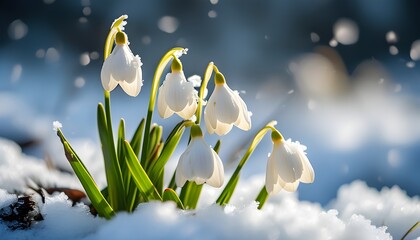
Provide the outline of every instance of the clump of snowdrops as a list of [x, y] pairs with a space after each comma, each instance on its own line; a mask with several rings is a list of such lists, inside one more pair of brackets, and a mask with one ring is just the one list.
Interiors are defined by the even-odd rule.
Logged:
[[[193, 83], [186, 80], [183, 70], [183, 66], [179, 58], [186, 53], [187, 49], [173, 48], [164, 55], [157, 66], [152, 82], [147, 116], [141, 120], [132, 138], [126, 138], [124, 119], [121, 119], [115, 139], [112, 128], [110, 92], [119, 85], [129, 95], [135, 97], [140, 93], [143, 84], [141, 59], [138, 55], [134, 56], [129, 47], [127, 34], [123, 31], [128, 15], [124, 15], [114, 21], [107, 37], [104, 50], [104, 61], [101, 72], [101, 79], [104, 90], [105, 101], [97, 106], [97, 120], [105, 167], [107, 188], [99, 189], [90, 173], [63, 134], [60, 122], [54, 122], [54, 127], [63, 145], [66, 157], [85, 190], [93, 206], [100, 216], [110, 219], [119, 211], [132, 212], [139, 203], [151, 201], [174, 201], [180, 209], [195, 209], [204, 183], [216, 188], [225, 186], [216, 203], [222, 206], [228, 204], [239, 180], [241, 170], [263, 137], [270, 132], [273, 145], [272, 151], [267, 161], [266, 182], [256, 198], [261, 210], [269, 196], [283, 190], [292, 192], [296, 190], [300, 182], [309, 183], [314, 182], [314, 171], [305, 153], [306, 147], [297, 142], [285, 140], [275, 126], [276, 122], [272, 121], [257, 132], [228, 182], [224, 186], [224, 166], [218, 154], [221, 144], [219, 140], [212, 148], [205, 140], [203, 132], [206, 128], [208, 134], [227, 135], [234, 126], [245, 131], [251, 130], [251, 118], [246, 105], [237, 91], [231, 90], [224, 76], [212, 61], [205, 70], [199, 91], [195, 90]], [[165, 165], [178, 145], [186, 129], [189, 129], [189, 143], [179, 160], [170, 184], [164, 184], [164, 175]], [[183, 119], [172, 130], [164, 142], [162, 138], [163, 127], [151, 123], [157, 97], [158, 114], [163, 118], [170, 118], [174, 113]], [[206, 101], [205, 91], [212, 75], [214, 75], [215, 90]], [[161, 76], [170, 62], [170, 71], [159, 88]], [[201, 124], [202, 114], [205, 122], [205, 129]]]

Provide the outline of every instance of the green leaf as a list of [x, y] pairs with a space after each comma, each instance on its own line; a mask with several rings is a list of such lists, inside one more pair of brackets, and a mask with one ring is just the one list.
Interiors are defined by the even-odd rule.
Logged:
[[125, 141], [124, 143], [126, 154], [126, 158], [127, 164], [129, 168], [135, 183], [140, 191], [146, 198], [146, 200], [150, 201], [151, 200], [162, 200], [162, 199], [158, 192], [151, 181], [141, 165], [140, 164], [137, 157], [131, 147], [128, 141]]
[[180, 198], [181, 200], [184, 204], [185, 209], [195, 209], [197, 205], [201, 192], [203, 185], [203, 184], [198, 185], [194, 182], [187, 181], [184, 186], [183, 186], [181, 191]]
[[57, 133], [63, 145], [66, 158], [67, 158], [76, 175], [77, 176], [86, 192], [86, 193], [95, 209], [96, 209], [99, 215], [109, 219], [116, 214], [100, 191], [92, 177], [78, 156], [68, 142], [64, 136], [60, 129], [58, 129]]
[[141, 162], [142, 165], [147, 172], [152, 164], [154, 159], [155, 161], [158, 156], [159, 152], [163, 146], [160, 146], [161, 142], [162, 132], [163, 130], [161, 126], [155, 125], [150, 132], [150, 137], [147, 154], [145, 160], [146, 161]]
[[[98, 129], [101, 142], [104, 159], [106, 175], [108, 184], [108, 191], [109, 195], [110, 203], [114, 210], [118, 211], [121, 210], [125, 210], [125, 193], [121, 171], [117, 157], [113, 138], [112, 131], [111, 121], [107, 121], [107, 115], [111, 113], [106, 114], [105, 110], [102, 104], [98, 104]], [[108, 98], [106, 93], [105, 98], [106, 102], [108, 111], [110, 111], [109, 106], [109, 91], [108, 94]]]
[[159, 181], [159, 177], [161, 177], [161, 172], [164, 168], [164, 167], [176, 148], [183, 134], [185, 127], [192, 126], [193, 122], [189, 120], [184, 120], [177, 124], [172, 131], [166, 140], [162, 151], [157, 160], [153, 162], [148, 173], [153, 183], [155, 184]]
[[269, 196], [269, 195], [265, 187], [265, 185], [261, 190], [259, 194], [256, 199], [256, 203], [257, 202], [259, 203], [258, 208], [259, 210], [262, 209], [262, 208], [267, 200]]
[[140, 150], [141, 145], [143, 140], [143, 133], [145, 121], [144, 117], [140, 122], [134, 134], [130, 143], [131, 146], [136, 156], [139, 156]]
[[239, 163], [232, 176], [217, 200], [216, 203], [220, 205], [224, 205], [228, 203], [236, 187], [237, 183], [239, 179], [239, 175], [242, 168], [262, 139], [269, 130], [275, 130], [274, 126], [276, 123], [276, 121], [271, 121], [259, 131], [257, 133], [253, 139], [249, 147]]
[[177, 194], [173, 189], [168, 188], [164, 190], [163, 197], [163, 201], [172, 201], [176, 203], [178, 208], [183, 209], [185, 209], [180, 199]]

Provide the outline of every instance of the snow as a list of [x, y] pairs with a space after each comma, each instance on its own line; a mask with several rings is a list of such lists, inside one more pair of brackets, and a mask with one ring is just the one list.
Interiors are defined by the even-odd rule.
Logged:
[[[10, 231], [0, 220], [0, 230], [2, 239], [83, 239], [87, 240], [102, 239], [136, 239], [140, 236], [147, 239], [288, 239], [386, 239], [399, 238], [417, 221], [420, 214], [420, 201], [418, 197], [409, 198], [400, 187], [384, 188], [380, 191], [369, 187], [360, 180], [341, 187], [335, 200], [325, 207], [315, 203], [299, 200], [297, 193], [289, 193], [283, 192], [270, 198], [262, 210], [257, 209], [257, 203], [253, 201], [264, 181], [263, 174], [239, 180], [238, 188], [232, 199], [231, 204], [223, 208], [213, 204], [221, 190], [205, 186], [198, 209], [193, 211], [178, 210], [173, 202], [153, 202], [140, 204], [134, 213], [121, 213], [109, 221], [91, 215], [87, 206], [81, 203], [72, 207], [72, 203], [64, 193], [56, 193], [47, 196], [43, 205], [38, 195], [33, 195], [40, 208], [44, 220], [32, 224], [31, 229]], [[16, 144], [8, 140], [0, 139], [0, 207], [8, 206], [17, 200], [16, 195], [10, 193], [17, 189], [23, 192], [29, 192], [24, 179], [40, 182], [45, 186], [60, 186], [81, 189], [73, 175], [48, 169], [43, 161], [24, 155]], [[420, 236], [420, 229], [408, 235], [412, 238]]]

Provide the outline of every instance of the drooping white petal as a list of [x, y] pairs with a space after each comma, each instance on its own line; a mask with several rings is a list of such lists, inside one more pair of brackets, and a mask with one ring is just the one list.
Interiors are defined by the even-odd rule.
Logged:
[[310, 163], [308, 159], [304, 153], [300, 151], [298, 153], [302, 162], [303, 168], [302, 176], [301, 177], [300, 181], [304, 183], [310, 183], [314, 182], [315, 174], [311, 164]]
[[281, 185], [284, 190], [290, 192], [295, 192], [297, 189], [299, 185], [299, 181], [298, 180], [292, 183], [287, 183], [283, 182], [279, 177], [279, 185]]
[[282, 180], [287, 183], [291, 183], [299, 180], [302, 174], [303, 168], [302, 163], [299, 157], [291, 147], [285, 141], [281, 141], [281, 143], [274, 143], [279, 144], [278, 148], [273, 153], [273, 154], [277, 160], [277, 164], [279, 172], [279, 175]]
[[[185, 119], [190, 119], [194, 114], [196, 110], [197, 106], [197, 93], [194, 88], [192, 83], [186, 81], [183, 71], [168, 73], [159, 91], [158, 102], [158, 107], [160, 107], [160, 115], [165, 118], [171, 116], [175, 112], [181, 117]], [[167, 114], [163, 113], [167, 112]]]
[[103, 88], [108, 91], [112, 91], [118, 84], [118, 80], [117, 82], [112, 76], [111, 73], [112, 64], [112, 60], [108, 57], [104, 62], [101, 71], [101, 80]]
[[282, 188], [281, 185], [278, 184], [278, 178], [279, 180], [278, 172], [275, 159], [272, 158], [272, 154], [271, 154], [267, 162], [266, 175], [266, 184], [265, 184], [267, 192], [270, 194], [275, 194], [279, 192]]
[[235, 123], [236, 126], [241, 129], [245, 131], [247, 131], [251, 129], [251, 121], [249, 113], [247, 107], [245, 103], [239, 95], [238, 93], [235, 93], [235, 98], [234, 96], [235, 101], [240, 107], [240, 113], [236, 122]]
[[208, 114], [204, 114], [204, 119], [206, 128], [208, 133], [212, 134], [214, 133], [214, 129], [211, 125], [210, 123], [209, 116]]
[[197, 102], [195, 101], [185, 107], [182, 111], [176, 113], [184, 119], [191, 119], [191, 117], [193, 117], [196, 111], [197, 107]]
[[169, 91], [166, 92], [165, 96], [166, 102], [171, 109], [175, 112], [178, 112], [183, 110], [188, 103], [188, 90], [183, 82], [187, 83], [184, 76], [183, 72], [174, 72], [172, 73], [168, 73], [166, 76], [165, 81], [165, 85], [166, 83], [169, 90]]
[[161, 84], [163, 85], [159, 88], [158, 99], [158, 112], [161, 117], [165, 119], [173, 115], [174, 111], [172, 111], [166, 103], [165, 96], [167, 89], [166, 85], [165, 84]]
[[196, 184], [200, 184], [207, 183], [212, 186], [216, 187], [220, 187], [223, 183], [224, 177], [224, 172], [222, 163], [219, 157], [209, 145], [205, 142], [203, 137], [193, 137], [185, 152], [181, 155], [176, 170], [175, 180], [178, 186], [183, 186], [187, 180], [196, 182]]
[[232, 127], [233, 129], [233, 124], [229, 124], [223, 123], [219, 121], [217, 121], [217, 126], [214, 131], [214, 132], [220, 136], [224, 135], [231, 131]]
[[224, 85], [216, 85], [214, 92], [215, 97], [216, 113], [218, 121], [229, 124], [232, 124], [237, 121], [240, 111], [239, 107], [235, 101], [233, 93], [227, 86], [227, 84], [222, 84]]
[[[215, 107], [216, 109], [216, 104], [214, 92], [210, 97], [207, 103], [206, 107], [204, 111], [204, 115], [207, 129], [210, 134], [211, 130], [213, 133], [217, 126], [217, 117]], [[210, 130], [209, 128], [210, 126]]]
[[207, 184], [214, 187], [219, 188], [223, 185], [224, 179], [224, 170], [222, 162], [217, 153], [212, 149], [211, 149], [213, 157], [214, 165], [215, 166], [214, 169], [212, 176], [207, 180]]
[[132, 59], [133, 61], [134, 56], [129, 48], [127, 44], [117, 44], [108, 58], [111, 62], [112, 66], [112, 70], [111, 75], [118, 81], [132, 81], [135, 79], [136, 71], [131, 65]]
[[191, 160], [190, 153], [191, 151], [190, 144], [182, 155], [181, 155], [177, 165], [175, 179], [177, 186], [182, 187], [185, 183], [187, 180], [191, 180], [193, 177], [193, 170], [191, 166]]
[[210, 148], [204, 141], [203, 137], [196, 137], [192, 139], [190, 144], [191, 146], [191, 154], [190, 152], [191, 165], [193, 172], [194, 177], [200, 177], [198, 178], [208, 179], [211, 177], [214, 170], [214, 166], [213, 155]]
[[134, 56], [127, 44], [117, 44], [110, 55], [105, 61], [102, 68], [101, 73], [101, 78], [102, 84], [105, 90], [111, 91], [119, 84], [128, 95], [133, 96], [137, 96], [139, 93], [143, 84], [141, 67], [142, 63], [138, 55]]
[[142, 80], [141, 79], [137, 79], [131, 83], [124, 81], [120, 81], [119, 83], [123, 90], [129, 95], [134, 97], [138, 95], [141, 89], [142, 84]]

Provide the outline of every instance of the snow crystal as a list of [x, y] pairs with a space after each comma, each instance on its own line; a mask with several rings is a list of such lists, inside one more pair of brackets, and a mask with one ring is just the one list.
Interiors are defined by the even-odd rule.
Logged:
[[62, 126], [61, 122], [57, 121], [54, 121], [53, 124], [53, 129], [54, 131], [58, 131], [58, 129], [62, 128]]
[[399, 52], [398, 48], [396, 46], [392, 45], [389, 47], [389, 51], [391, 55], [397, 55]]
[[78, 88], [82, 88], [85, 84], [85, 79], [82, 77], [77, 77], [74, 82], [74, 85]]
[[17, 82], [20, 78], [22, 74], [23, 69], [21, 64], [17, 64], [15, 65], [14, 65], [12, 70], [11, 77], [11, 81], [13, 82]]
[[88, 65], [90, 62], [90, 57], [88, 52], [85, 52], [81, 54], [79, 60], [81, 65], [84, 66]]
[[18, 40], [24, 38], [27, 34], [28, 30], [28, 26], [22, 21], [19, 19], [18, 19], [14, 21], [9, 25], [8, 34], [9, 32], [9, 37], [14, 40]]
[[355, 44], [358, 40], [359, 34], [359, 30], [357, 24], [353, 21], [349, 19], [339, 19], [334, 25], [333, 29], [334, 33], [334, 38], [340, 43], [344, 45], [348, 45]]
[[313, 43], [316, 43], [320, 41], [320, 38], [318, 34], [314, 32], [311, 32], [310, 34], [310, 38]]
[[147, 35], [143, 37], [142, 38], [141, 40], [144, 45], [149, 45], [151, 42], [152, 41], [150, 36]]
[[417, 40], [413, 42], [411, 47], [410, 54], [411, 59], [415, 61], [420, 59], [420, 40]]
[[40, 48], [42, 49], [38, 49], [35, 54], [36, 57], [39, 58], [44, 58], [46, 53], [44, 49]]
[[57, 62], [60, 58], [60, 54], [57, 49], [50, 47], [52, 48], [48, 48], [45, 55], [47, 61], [53, 63], [53, 62]]
[[165, 16], [161, 18], [160, 18], [158, 22], [158, 26], [161, 31], [168, 33], [174, 33], [177, 29], [179, 25], [179, 20], [178, 22], [177, 18], [170, 16]]
[[397, 34], [393, 31], [388, 31], [390, 32], [387, 32], [385, 37], [387, 42], [390, 43], [394, 43], [398, 42], [398, 38]]
[[91, 13], [91, 8], [89, 7], [84, 7], [82, 10], [82, 11], [85, 16], [89, 16]]
[[214, 10], [210, 10], [208, 13], [209, 18], [216, 18], [217, 16], [217, 12]]
[[96, 51], [94, 51], [89, 54], [90, 59], [95, 60], [97, 60], [99, 57], [99, 53]]
[[193, 75], [189, 77], [188, 76], [187, 81], [193, 83], [193, 86], [196, 87], [200, 87], [202, 80], [200, 76], [198, 75]]
[[338, 44], [337, 40], [333, 38], [333, 39], [330, 40], [329, 45], [332, 47], [336, 47]]

